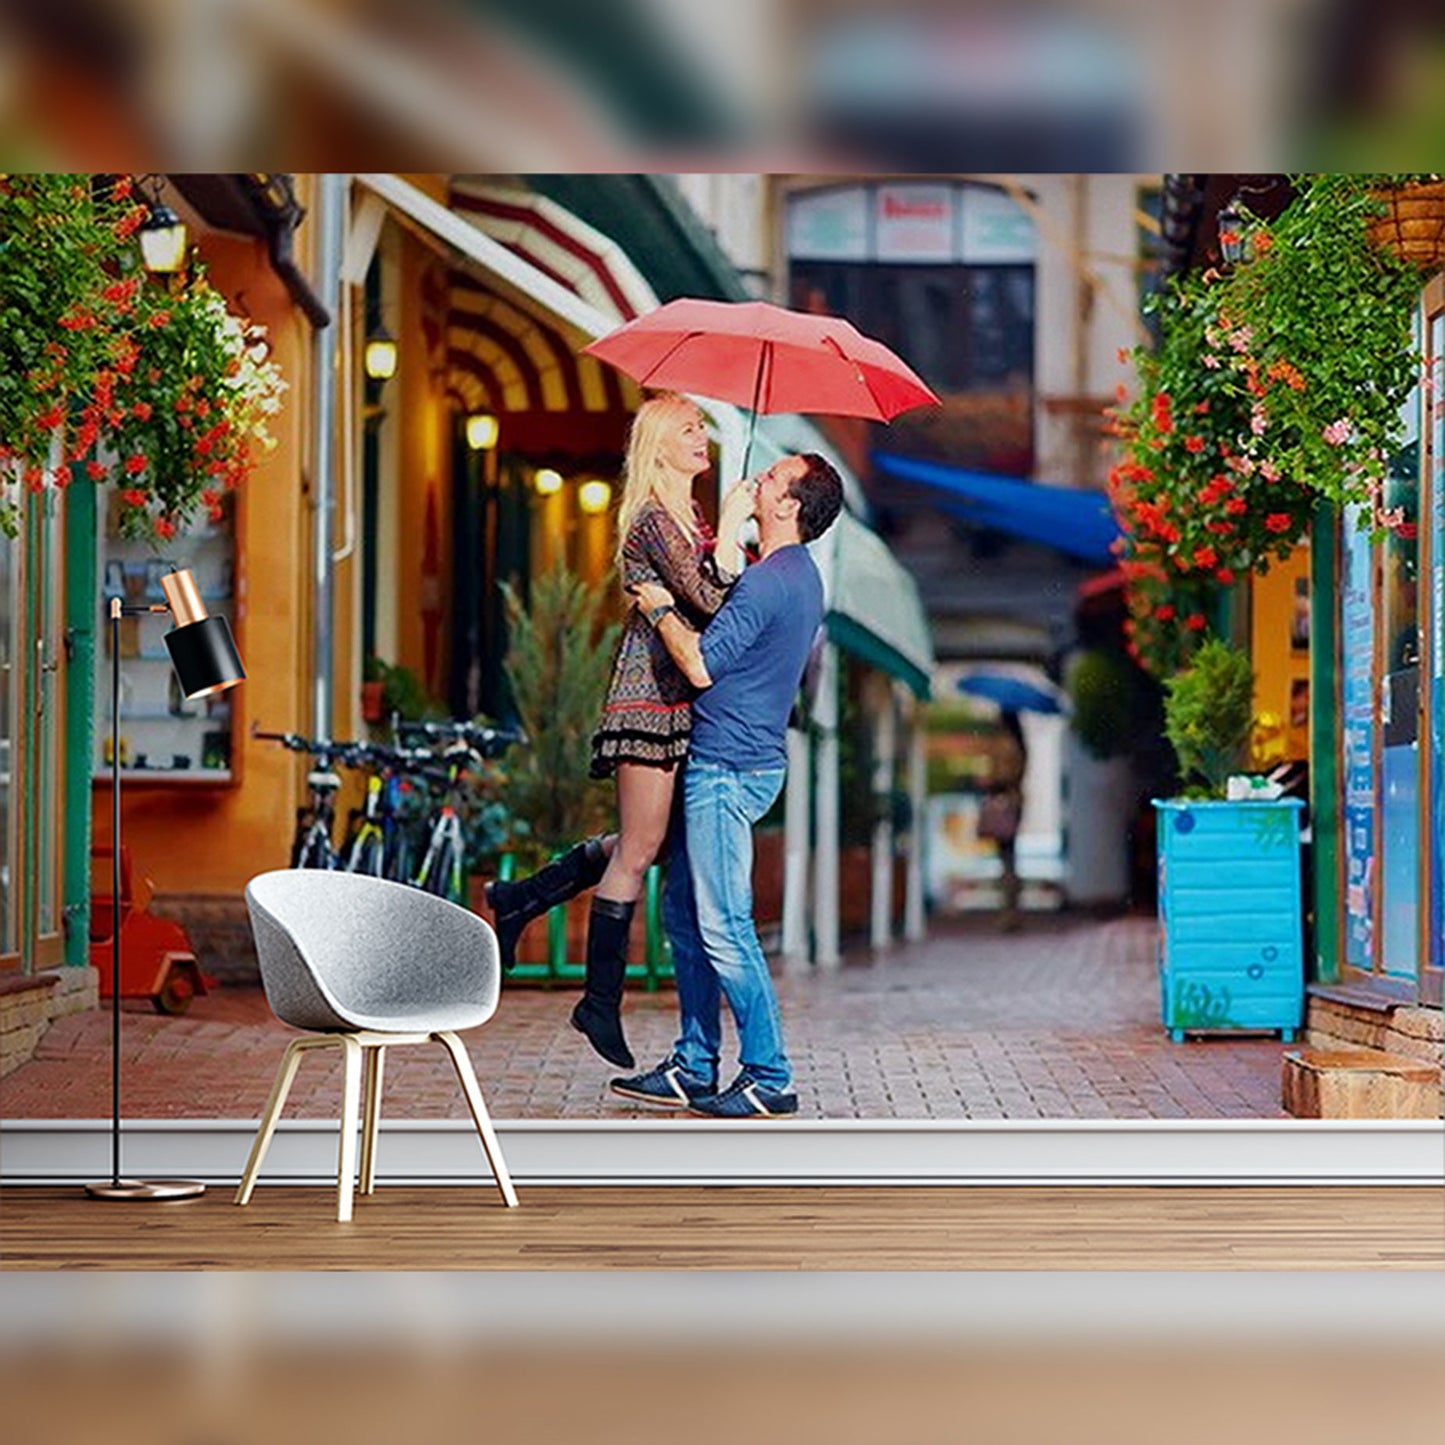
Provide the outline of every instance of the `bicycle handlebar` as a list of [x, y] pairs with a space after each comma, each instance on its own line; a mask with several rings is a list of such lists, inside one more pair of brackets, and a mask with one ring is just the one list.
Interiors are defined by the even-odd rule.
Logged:
[[476, 749], [483, 758], [498, 757], [511, 745], [525, 745], [528, 740], [524, 732], [518, 729], [502, 728], [462, 721], [405, 721], [395, 720], [392, 727], [399, 736], [421, 736], [434, 741], [446, 740], [465, 743]]

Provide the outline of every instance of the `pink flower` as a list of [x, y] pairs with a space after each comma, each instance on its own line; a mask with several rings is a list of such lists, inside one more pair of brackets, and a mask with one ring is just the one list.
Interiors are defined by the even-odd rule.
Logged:
[[1267, 428], [1267, 416], [1263, 406], [1257, 403], [1251, 409], [1250, 429], [1253, 435], [1258, 436], [1263, 435]]
[[1341, 418], [1324, 427], [1322, 433], [1323, 439], [1332, 446], [1339, 446], [1347, 442], [1353, 434], [1353, 426], [1347, 418]]

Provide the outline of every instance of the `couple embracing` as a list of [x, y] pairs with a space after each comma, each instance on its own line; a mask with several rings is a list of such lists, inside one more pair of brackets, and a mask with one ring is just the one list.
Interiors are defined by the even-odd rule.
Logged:
[[[831, 527], [843, 505], [840, 479], [826, 460], [813, 454], [786, 456], [756, 478], [738, 482], [723, 499], [714, 541], [693, 501], [692, 484], [709, 467], [706, 426], [695, 404], [666, 394], [644, 402], [630, 431], [619, 520], [619, 571], [632, 601], [593, 749], [592, 775], [616, 778], [619, 833], [588, 840], [525, 880], [493, 883], [488, 889], [504, 961], [510, 967], [517, 939], [528, 922], [574, 894], [596, 885], [589, 918], [585, 991], [571, 1018], [601, 1056], [622, 1069], [636, 1068], [620, 1022], [628, 933], [647, 870], [666, 846], [670, 858], [662, 912], [672, 951], [680, 1019], [679, 1035], [670, 1056], [648, 1071], [612, 1079], [610, 1088], [623, 1097], [718, 1117], [779, 1117], [798, 1111], [778, 1004], [752, 916], [752, 827], [774, 804], [785, 778], [787, 723], [824, 610], [821, 578], [805, 546]], [[725, 998], [737, 1026], [741, 1068], [724, 1088], [721, 1079], [721, 1002]], [[757, 523], [760, 554], [735, 577], [729, 570], [740, 530], [751, 516]]]

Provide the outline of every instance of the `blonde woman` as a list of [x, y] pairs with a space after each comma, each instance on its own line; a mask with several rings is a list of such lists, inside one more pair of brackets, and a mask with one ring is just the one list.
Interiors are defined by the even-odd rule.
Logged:
[[[584, 889], [597, 885], [589, 916], [585, 990], [570, 1019], [603, 1058], [624, 1069], [636, 1066], [623, 1034], [620, 1013], [630, 926], [647, 872], [666, 840], [678, 770], [687, 753], [693, 691], [645, 615], [629, 606], [600, 723], [593, 740], [592, 776], [616, 778], [619, 833], [587, 840], [525, 880], [491, 883], [486, 894], [494, 912], [504, 966], [511, 967], [517, 940], [528, 922]], [[626, 590], [650, 581], [664, 586], [688, 621], [700, 631], [721, 606], [733, 578], [723, 569], [736, 556], [737, 536], [752, 509], [752, 486], [745, 482], [734, 486], [722, 504], [715, 544], [692, 497], [694, 481], [710, 467], [707, 430], [699, 409], [684, 397], [665, 393], [643, 402], [630, 429], [618, 523], [617, 571]]]

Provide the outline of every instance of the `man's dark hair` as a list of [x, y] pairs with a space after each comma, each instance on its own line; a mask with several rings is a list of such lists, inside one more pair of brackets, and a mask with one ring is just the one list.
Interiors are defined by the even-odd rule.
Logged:
[[788, 494], [799, 501], [798, 526], [801, 541], [807, 543], [823, 535], [834, 522], [842, 508], [843, 500], [842, 483], [834, 467], [823, 457], [814, 453], [801, 454], [808, 470], [790, 485]]

